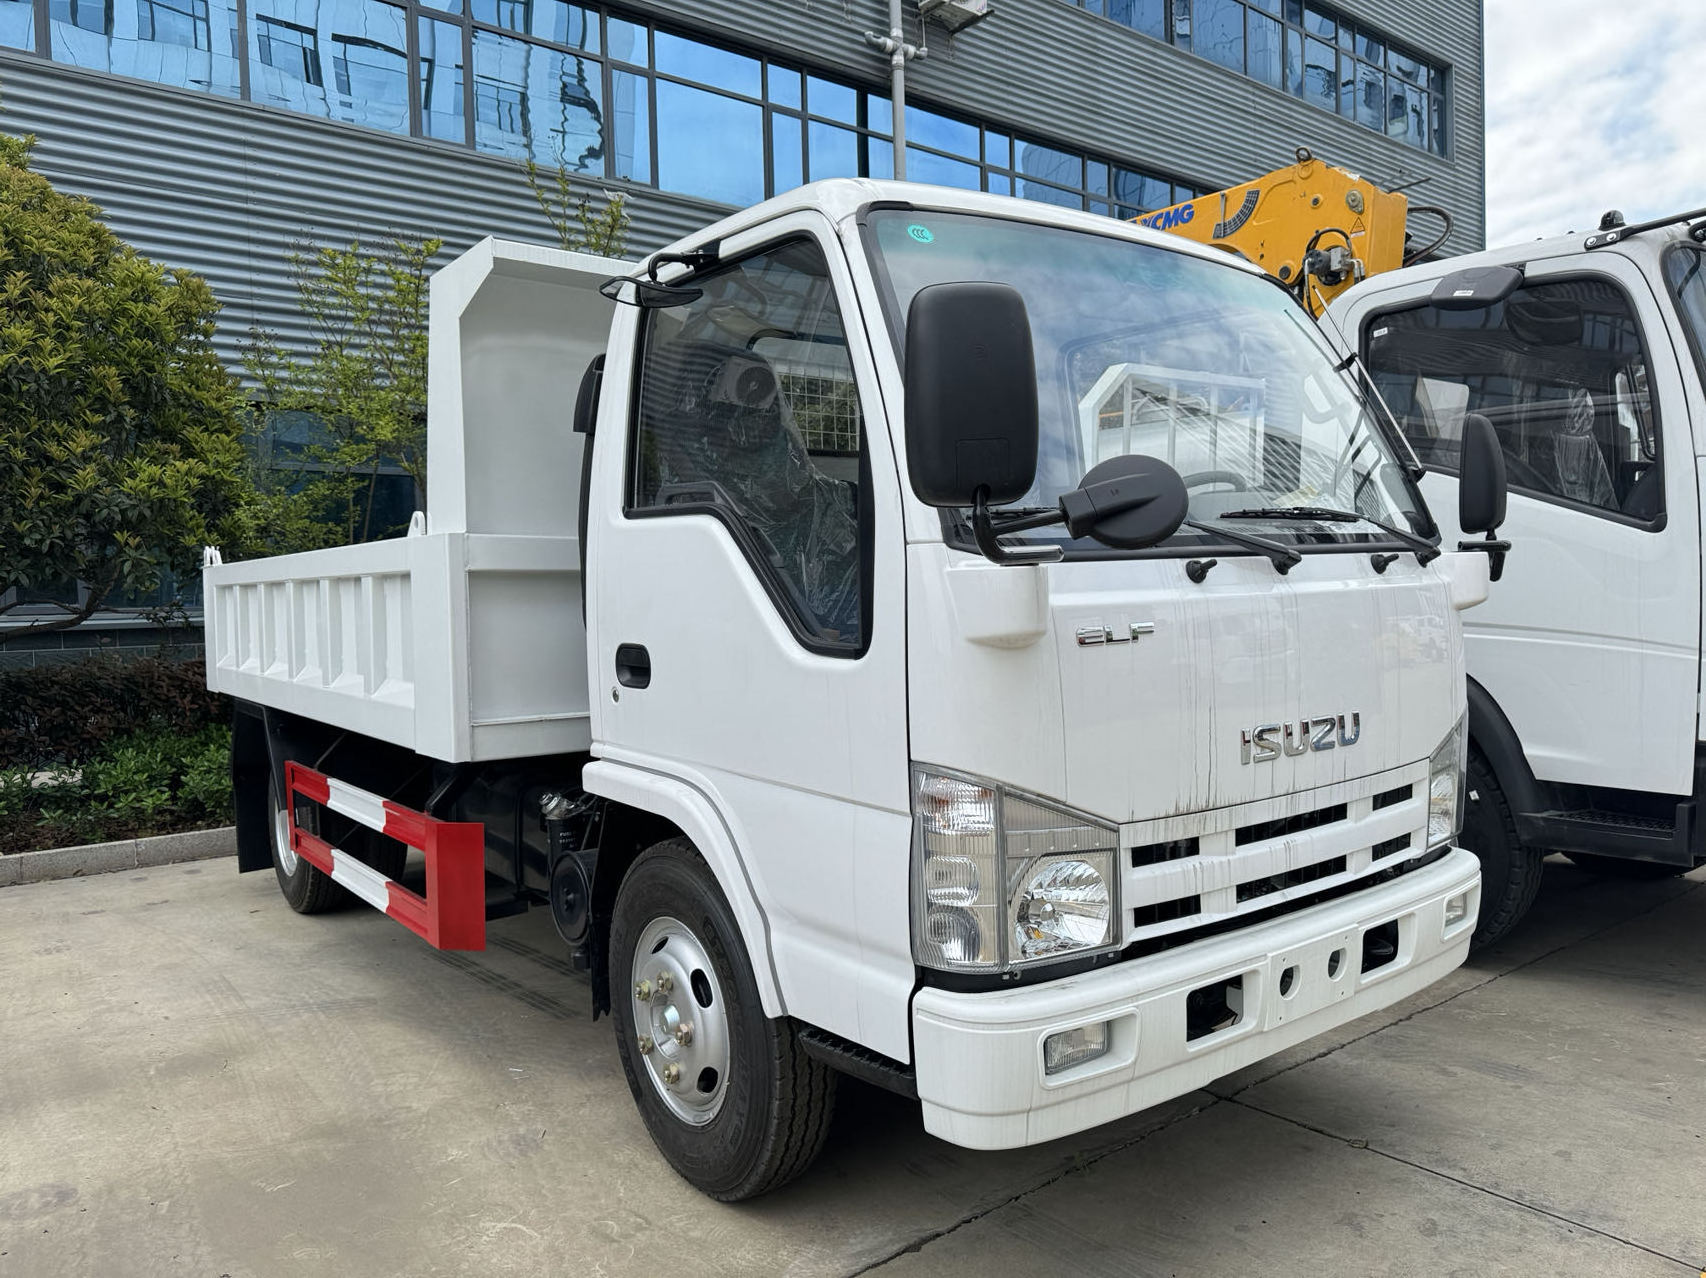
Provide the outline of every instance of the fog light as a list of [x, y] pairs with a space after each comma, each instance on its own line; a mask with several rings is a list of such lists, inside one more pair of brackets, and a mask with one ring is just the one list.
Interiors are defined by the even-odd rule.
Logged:
[[1049, 1035], [1044, 1042], [1045, 1075], [1055, 1075], [1103, 1055], [1110, 1049], [1109, 1022], [1096, 1023]]
[[1457, 894], [1448, 898], [1445, 903], [1444, 916], [1444, 923], [1447, 930], [1468, 917], [1470, 898], [1469, 892]]

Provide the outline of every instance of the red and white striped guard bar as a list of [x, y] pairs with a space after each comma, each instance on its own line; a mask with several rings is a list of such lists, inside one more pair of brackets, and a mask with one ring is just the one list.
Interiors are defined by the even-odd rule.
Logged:
[[[290, 845], [295, 852], [359, 898], [398, 921], [439, 950], [483, 950], [485, 946], [485, 908], [484, 837], [482, 824], [442, 821], [414, 811], [290, 760], [285, 766]], [[427, 894], [424, 898], [297, 825], [294, 808], [298, 794], [380, 833], [425, 853]]]

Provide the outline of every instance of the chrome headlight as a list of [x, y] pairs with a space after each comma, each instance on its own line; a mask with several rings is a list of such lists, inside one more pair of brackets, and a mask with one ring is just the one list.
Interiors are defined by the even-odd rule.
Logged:
[[914, 953], [920, 965], [954, 971], [992, 971], [1118, 947], [1117, 831], [1111, 825], [978, 779], [922, 767], [914, 769]]
[[1462, 829], [1467, 743], [1466, 717], [1461, 716], [1430, 758], [1428, 798], [1427, 846], [1431, 850], [1456, 839]]

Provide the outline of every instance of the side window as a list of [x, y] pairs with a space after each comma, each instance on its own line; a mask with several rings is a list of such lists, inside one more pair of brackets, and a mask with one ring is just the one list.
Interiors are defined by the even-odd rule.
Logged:
[[822, 251], [811, 241], [797, 239], [692, 278], [702, 295], [687, 305], [647, 312], [631, 441], [629, 512], [637, 517], [706, 512], [724, 521], [800, 640], [813, 650], [851, 655], [863, 650], [869, 630], [859, 516], [869, 505], [864, 426], [843, 324]]
[[1365, 324], [1367, 362], [1380, 390], [1424, 465], [1456, 468], [1464, 415], [1479, 412], [1491, 421], [1503, 445], [1511, 488], [1533, 495], [1576, 503], [1647, 522], [1662, 513], [1659, 438], [1639, 324], [1623, 291], [1603, 278], [1531, 284], [1486, 311], [1448, 312], [1422, 306], [1377, 315]]

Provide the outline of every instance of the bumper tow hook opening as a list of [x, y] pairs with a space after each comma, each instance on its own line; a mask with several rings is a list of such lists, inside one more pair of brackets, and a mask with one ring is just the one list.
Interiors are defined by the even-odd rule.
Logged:
[[1365, 931], [1363, 938], [1361, 972], [1366, 973], [1394, 962], [1398, 956], [1399, 940], [1398, 925], [1395, 919]]
[[1226, 980], [1213, 983], [1191, 991], [1186, 1000], [1186, 1041], [1190, 1042], [1236, 1026], [1242, 1020], [1244, 1003], [1243, 976], [1239, 975]]

